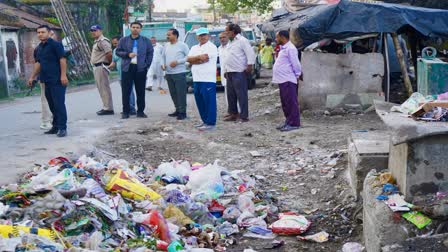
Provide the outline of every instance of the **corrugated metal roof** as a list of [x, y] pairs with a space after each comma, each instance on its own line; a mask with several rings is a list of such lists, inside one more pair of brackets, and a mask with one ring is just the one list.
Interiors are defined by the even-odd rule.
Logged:
[[[7, 15], [12, 17], [16, 17], [19, 19], [17, 23], [13, 25], [21, 28], [36, 29], [38, 26], [43, 25], [48, 25], [50, 28], [55, 29], [60, 29], [60, 27], [50, 23], [41, 18], [34, 15], [28, 13], [12, 6], [6, 4], [0, 3], [0, 12]], [[11, 26], [11, 22], [5, 23], [6, 21], [2, 19], [0, 21], [0, 25], [5, 24], [3, 25], [10, 26]]]

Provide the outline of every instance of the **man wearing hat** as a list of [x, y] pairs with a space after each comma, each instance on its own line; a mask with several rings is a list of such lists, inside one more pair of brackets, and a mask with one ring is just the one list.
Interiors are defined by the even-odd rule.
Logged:
[[97, 112], [97, 115], [114, 115], [112, 96], [109, 79], [109, 72], [108, 67], [112, 61], [112, 49], [111, 45], [110, 40], [103, 36], [101, 26], [97, 25], [93, 25], [90, 29], [91, 36], [94, 38], [94, 42], [91, 55], [91, 63], [93, 66], [93, 70], [94, 76], [100, 95], [103, 104], [103, 108]]
[[191, 69], [193, 80], [194, 94], [197, 107], [198, 107], [199, 113], [203, 123], [195, 126], [202, 131], [214, 129], [216, 124], [216, 112], [217, 108], [216, 101], [216, 75], [218, 51], [216, 46], [209, 41], [209, 32], [207, 28], [199, 28], [196, 32], [199, 44], [192, 47], [188, 55], [187, 61], [192, 65]]

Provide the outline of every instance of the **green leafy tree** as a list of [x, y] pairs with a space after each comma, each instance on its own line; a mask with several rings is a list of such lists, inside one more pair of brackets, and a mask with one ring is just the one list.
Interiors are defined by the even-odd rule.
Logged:
[[230, 13], [232, 14], [238, 12], [246, 12], [257, 11], [258, 14], [264, 14], [272, 10], [272, 0], [208, 0], [208, 3], [211, 5], [215, 4], [215, 8], [219, 9], [226, 13]]
[[98, 6], [103, 7], [106, 12], [107, 18], [107, 22], [108, 23], [104, 24], [108, 26], [107, 32], [108, 31], [106, 35], [110, 37], [115, 36], [121, 33], [122, 27], [123, 22], [124, 22], [123, 18], [124, 8], [125, 10], [126, 1], [108, 0], [98, 0], [97, 2]]

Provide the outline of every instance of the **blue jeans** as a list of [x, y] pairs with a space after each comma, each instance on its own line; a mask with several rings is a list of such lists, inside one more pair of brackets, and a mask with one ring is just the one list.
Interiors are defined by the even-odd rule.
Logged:
[[216, 82], [194, 82], [193, 85], [194, 89], [194, 93], [196, 104], [198, 108], [200, 116], [204, 124], [213, 126], [216, 125], [217, 110], [216, 93]]

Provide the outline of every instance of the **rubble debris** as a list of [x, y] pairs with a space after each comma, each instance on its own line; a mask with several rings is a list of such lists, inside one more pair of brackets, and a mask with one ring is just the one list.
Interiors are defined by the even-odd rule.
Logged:
[[250, 153], [252, 157], [262, 157], [263, 155], [257, 151], [252, 151], [248, 152]]

